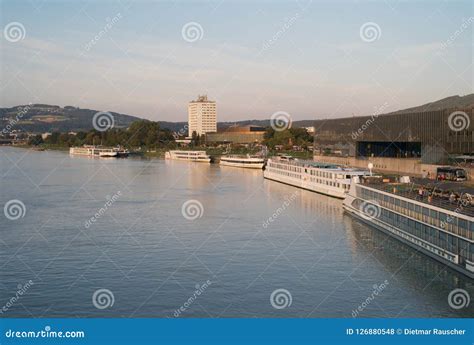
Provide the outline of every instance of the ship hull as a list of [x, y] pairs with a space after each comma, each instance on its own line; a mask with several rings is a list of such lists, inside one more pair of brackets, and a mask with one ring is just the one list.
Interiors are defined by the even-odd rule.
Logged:
[[265, 169], [264, 174], [264, 178], [274, 181], [293, 186], [303, 189], [337, 198], [342, 199], [346, 198], [346, 193], [339, 189], [328, 186], [318, 184], [307, 181], [300, 179], [293, 178], [272, 173]]

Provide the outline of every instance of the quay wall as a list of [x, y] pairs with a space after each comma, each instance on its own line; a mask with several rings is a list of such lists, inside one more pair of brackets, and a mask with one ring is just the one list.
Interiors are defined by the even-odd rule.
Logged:
[[[385, 173], [389, 173], [404, 174], [412, 176], [421, 176], [430, 172], [431, 176], [436, 176], [436, 168], [443, 165], [425, 164], [421, 163], [421, 160], [417, 158], [402, 158], [404, 159], [397, 158], [373, 157], [364, 159], [353, 157], [342, 157], [332, 156], [314, 155], [313, 157], [315, 161], [338, 164], [346, 165], [354, 167], [367, 169], [368, 163], [371, 162], [374, 166], [373, 170]], [[474, 167], [463, 167], [466, 171], [471, 181], [474, 179]]]

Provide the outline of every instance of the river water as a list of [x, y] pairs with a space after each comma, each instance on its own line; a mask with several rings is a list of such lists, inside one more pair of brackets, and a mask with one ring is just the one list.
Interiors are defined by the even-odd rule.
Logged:
[[449, 306], [448, 295], [454, 288], [462, 288], [474, 297], [474, 284], [471, 280], [347, 215], [342, 209], [342, 201], [263, 179], [262, 172], [229, 167], [154, 159], [94, 159], [70, 156], [66, 153], [50, 151], [41, 152], [0, 146], [0, 204], [3, 208], [11, 200], [20, 200], [20, 216], [0, 213], [0, 317], [369, 317], [473, 317], [473, 304], [458, 310]]

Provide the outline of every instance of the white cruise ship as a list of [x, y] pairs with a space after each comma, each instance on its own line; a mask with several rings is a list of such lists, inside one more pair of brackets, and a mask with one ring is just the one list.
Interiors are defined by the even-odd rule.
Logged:
[[220, 165], [225, 166], [239, 167], [241, 168], [262, 169], [265, 163], [265, 159], [261, 157], [246, 155], [227, 155], [220, 158]]
[[128, 150], [119, 147], [113, 148], [109, 148], [100, 146], [90, 145], [85, 145], [81, 147], [71, 147], [69, 151], [71, 155], [78, 155], [92, 157], [101, 157], [103, 158], [112, 157], [116, 158], [128, 156], [129, 152]]
[[474, 189], [458, 183], [438, 182], [434, 185], [432, 181], [426, 179], [417, 183], [384, 182], [373, 178], [363, 178], [358, 181], [357, 177], [352, 184], [348, 195], [343, 202], [344, 210], [364, 222], [454, 269], [474, 279]]
[[197, 162], [199, 162], [210, 163], [211, 159], [209, 155], [207, 155], [205, 151], [197, 151], [173, 150], [165, 153], [165, 159], [190, 161]]
[[310, 161], [300, 161], [288, 156], [281, 156], [268, 159], [264, 172], [264, 178], [280, 182], [319, 193], [342, 199], [346, 197], [353, 177], [368, 175], [368, 171], [342, 167], [336, 165], [321, 163]]

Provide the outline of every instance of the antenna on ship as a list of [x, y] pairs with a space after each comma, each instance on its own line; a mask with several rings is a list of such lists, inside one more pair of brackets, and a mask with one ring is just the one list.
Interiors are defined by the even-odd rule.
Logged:
[[369, 162], [371, 163], [368, 163], [368, 167], [370, 174], [371, 177], [372, 175], [373, 163]]

